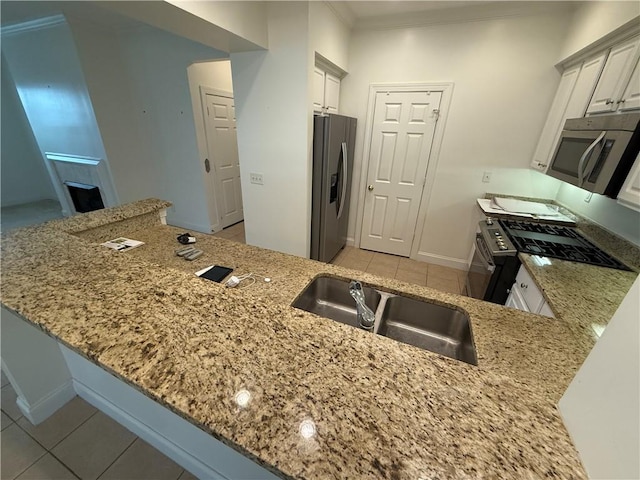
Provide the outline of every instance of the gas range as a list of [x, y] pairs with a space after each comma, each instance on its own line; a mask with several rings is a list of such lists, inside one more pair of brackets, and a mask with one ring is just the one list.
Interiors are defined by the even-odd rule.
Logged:
[[564, 226], [512, 220], [499, 220], [498, 222], [507, 236], [511, 241], [518, 252], [548, 257], [606, 267], [623, 270], [630, 270], [630, 269], [591, 243], [573, 228]]

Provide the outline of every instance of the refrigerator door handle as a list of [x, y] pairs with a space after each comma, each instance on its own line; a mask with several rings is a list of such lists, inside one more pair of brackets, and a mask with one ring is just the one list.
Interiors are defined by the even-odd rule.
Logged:
[[342, 142], [341, 149], [342, 147], [342, 155], [343, 159], [342, 166], [342, 189], [340, 199], [340, 204], [337, 216], [338, 219], [340, 219], [344, 210], [344, 202], [346, 194], [348, 177], [348, 165], [347, 150], [347, 146], [346, 142]]

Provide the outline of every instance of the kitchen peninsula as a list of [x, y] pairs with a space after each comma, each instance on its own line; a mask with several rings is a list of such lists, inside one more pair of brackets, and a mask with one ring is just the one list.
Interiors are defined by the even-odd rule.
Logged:
[[[570, 308], [551, 319], [435, 290], [204, 235], [196, 236], [204, 255], [192, 263], [175, 256], [177, 228], [161, 224], [161, 213], [170, 204], [152, 199], [9, 232], [2, 239], [2, 310], [11, 312], [162, 407], [168, 415], [176, 415], [279, 476], [287, 478], [517, 478], [528, 477], [585, 478], [585, 471], [554, 406], [593, 345], [593, 338], [572, 326]], [[470, 314], [479, 366], [472, 366], [328, 320], [289, 306], [306, 285], [319, 274], [356, 279], [380, 289], [454, 306]], [[234, 274], [252, 273], [273, 279], [233, 289], [196, 277], [193, 272], [213, 263], [235, 268]], [[638, 274], [621, 271], [607, 280], [616, 290], [603, 310], [589, 314], [611, 316]], [[124, 252], [112, 251], [99, 244], [121, 235], [145, 242], [143, 246]]]

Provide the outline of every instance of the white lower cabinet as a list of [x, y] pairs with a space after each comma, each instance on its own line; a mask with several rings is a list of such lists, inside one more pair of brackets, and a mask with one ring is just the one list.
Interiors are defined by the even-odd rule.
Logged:
[[542, 294], [527, 271], [524, 266], [521, 266], [518, 272], [515, 283], [512, 287], [508, 298], [506, 302], [505, 306], [516, 309], [554, 318], [555, 317], [551, 309], [545, 300]]
[[640, 212], [640, 154], [638, 154], [631, 170], [617, 197], [617, 202], [620, 204]]
[[520, 310], [529, 312], [530, 311], [519, 289], [514, 286], [511, 290], [505, 305], [508, 307], [513, 308]]

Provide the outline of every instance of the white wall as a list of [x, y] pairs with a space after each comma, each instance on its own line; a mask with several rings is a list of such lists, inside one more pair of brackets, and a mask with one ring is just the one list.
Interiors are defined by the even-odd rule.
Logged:
[[167, 220], [169, 224], [204, 232], [210, 232], [210, 223], [205, 188], [202, 176], [187, 69], [190, 63], [224, 57], [226, 54], [174, 35], [151, 27], [141, 27], [123, 32], [119, 35], [120, 46], [132, 94], [132, 109], [135, 121], [139, 126], [139, 142], [143, 142], [153, 162], [152, 166], [157, 176], [157, 182], [153, 190], [155, 196], [172, 202], [174, 206], [168, 212]]
[[640, 278], [637, 278], [603, 333], [559, 402], [559, 410], [590, 478], [611, 479], [640, 479], [640, 462], [638, 456], [640, 449], [640, 329], [638, 320], [640, 301]]
[[[358, 125], [349, 236], [355, 233], [355, 214], [360, 198], [359, 185], [369, 84], [389, 82], [454, 82], [452, 101], [437, 166], [433, 161], [428, 168], [436, 169], [433, 189], [424, 193], [430, 197], [421, 248], [422, 259], [463, 267], [468, 256], [475, 227], [475, 199], [487, 192], [501, 192], [554, 198], [557, 185], [527, 168], [560, 77], [554, 66], [563, 41], [569, 13], [565, 12], [550, 12], [546, 14], [424, 27], [353, 31], [349, 56], [349, 75], [342, 81], [341, 112], [358, 117]], [[481, 183], [483, 171], [493, 171], [491, 183]]]
[[309, 3], [309, 34], [311, 47], [313, 51], [312, 54], [317, 52], [324, 57], [345, 71], [348, 71], [348, 63], [349, 45], [351, 33], [350, 28], [340, 19], [336, 15], [324, 1], [314, 1]]
[[220, 220], [214, 182], [213, 173], [206, 173], [203, 163], [208, 156], [208, 150], [205, 123], [201, 97], [200, 87], [203, 86], [226, 92], [233, 93], [231, 66], [229, 59], [209, 62], [195, 63], [189, 66], [187, 70], [195, 125], [198, 149], [200, 156], [200, 164], [206, 193], [208, 200], [209, 221], [211, 226], [217, 230], [220, 226]]
[[197, 1], [108, 1], [99, 3], [100, 7], [109, 9], [127, 17], [138, 20], [146, 24], [225, 52], [249, 51], [267, 47], [266, 22], [266, 2], [224, 1], [203, 2]]
[[266, 2], [254, 1], [220, 1], [210, 2], [175, 0], [168, 0], [167, 2], [222, 28], [259, 46], [267, 47], [268, 43], [267, 24], [267, 9]]
[[148, 142], [142, 141], [143, 133], [136, 117], [135, 104], [128, 75], [118, 37], [115, 30], [71, 17], [69, 22], [81, 64], [105, 150], [109, 159], [113, 179], [119, 194], [120, 202], [126, 203], [158, 195], [157, 186], [161, 180], [158, 169], [148, 147]]
[[[231, 61], [237, 121], [238, 141], [247, 243], [300, 256], [308, 256], [310, 241], [311, 143], [312, 130], [309, 46], [308, 33], [308, 4], [303, 2], [269, 2], [267, 10], [268, 21], [269, 51], [231, 53]], [[265, 185], [249, 184], [249, 172], [262, 173]]]
[[635, 211], [619, 204], [614, 200], [604, 196], [596, 194], [593, 195], [589, 204], [584, 201], [587, 195], [586, 191], [562, 181], [556, 199], [560, 203], [576, 213], [585, 217], [600, 225], [633, 243], [640, 246], [640, 212]]
[[1, 198], [0, 203], [3, 207], [47, 199], [57, 199], [56, 194], [43, 162], [41, 155], [16, 91], [10, 72], [2, 55], [1, 95], [1, 121], [2, 131], [1, 154]]
[[561, 60], [575, 53], [619, 27], [635, 19], [637, 24], [640, 13], [640, 2], [632, 1], [593, 1], [581, 2], [567, 26], [568, 33], [558, 59]]
[[[63, 19], [44, 28], [9, 34], [3, 32], [2, 41], [2, 51], [5, 56], [24, 109], [41, 153], [51, 152], [107, 159], [87, 88], [70, 29]], [[65, 195], [59, 182], [54, 180], [53, 184], [61, 204], [66, 205]], [[50, 165], [45, 164], [52, 178], [56, 178]]]

